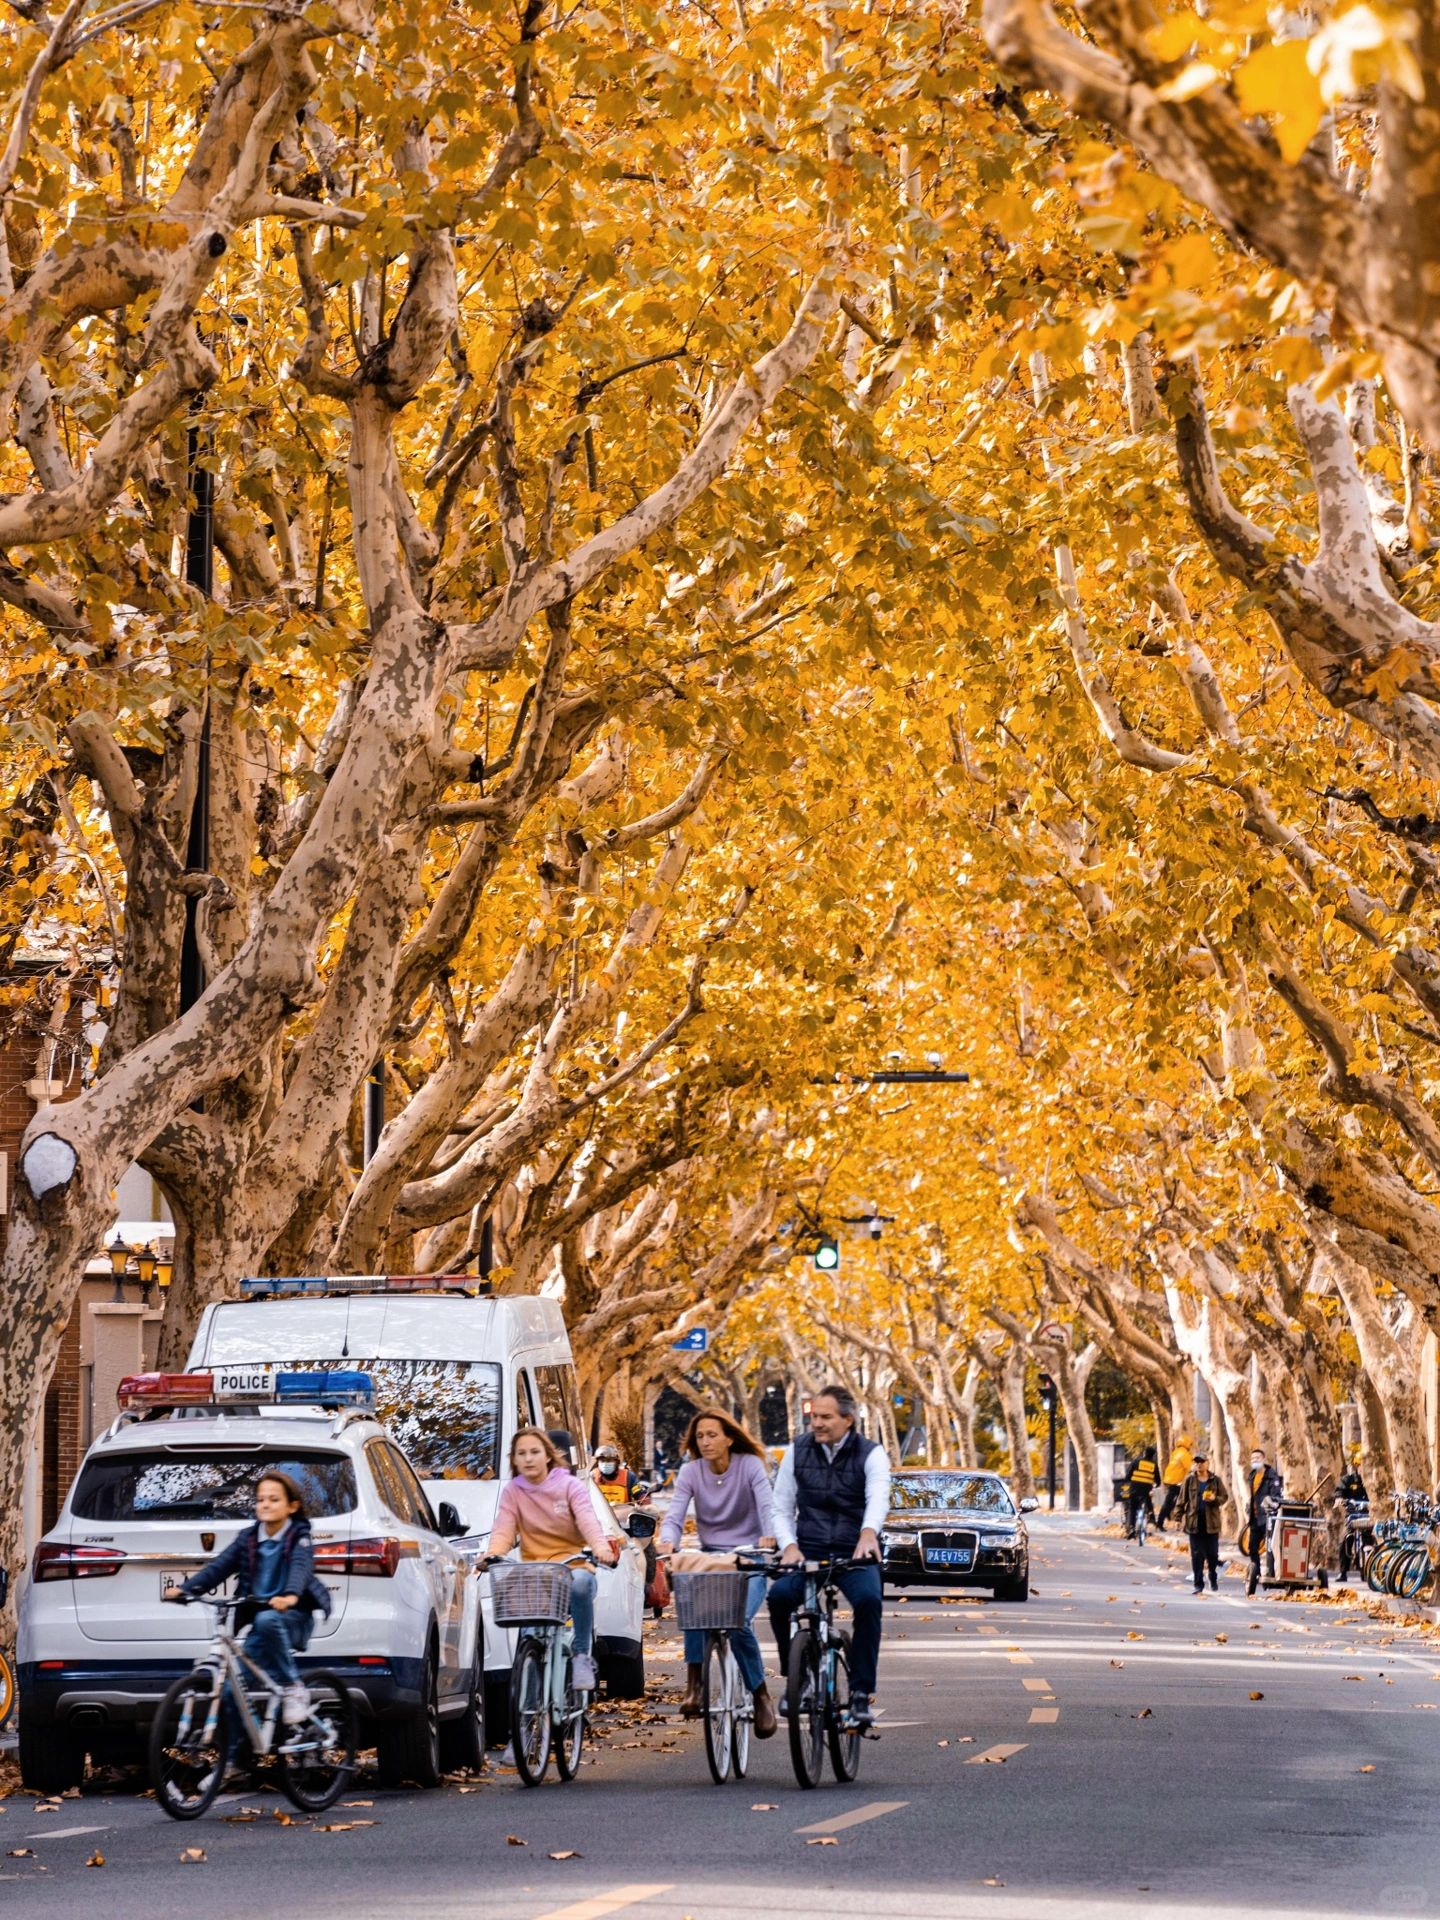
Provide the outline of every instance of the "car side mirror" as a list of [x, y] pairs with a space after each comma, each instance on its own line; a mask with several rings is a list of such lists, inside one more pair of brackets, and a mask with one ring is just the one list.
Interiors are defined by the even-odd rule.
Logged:
[[637, 1511], [631, 1511], [625, 1523], [625, 1529], [632, 1539], [644, 1541], [653, 1538], [658, 1528], [658, 1522], [654, 1514]]
[[1021, 1513], [1028, 1513], [1037, 1510], [1040, 1504], [1038, 1499], [1033, 1496], [1026, 1496], [1019, 1501], [1019, 1509]]
[[457, 1538], [465, 1535], [468, 1530], [466, 1523], [462, 1520], [455, 1506], [450, 1501], [444, 1501], [439, 1504], [437, 1517], [438, 1531], [447, 1538]]

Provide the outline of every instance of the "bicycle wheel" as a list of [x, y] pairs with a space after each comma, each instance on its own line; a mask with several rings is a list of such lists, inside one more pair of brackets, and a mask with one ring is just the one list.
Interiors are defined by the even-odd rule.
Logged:
[[168, 1816], [181, 1821], [199, 1818], [217, 1797], [226, 1774], [231, 1740], [230, 1718], [219, 1696], [219, 1678], [214, 1672], [200, 1669], [175, 1681], [162, 1699], [151, 1724], [149, 1740], [149, 1771], [157, 1803]]
[[855, 1778], [859, 1768], [861, 1732], [850, 1723], [850, 1635], [842, 1631], [837, 1635], [832, 1650], [832, 1679], [827, 1726], [827, 1735], [833, 1771], [837, 1779], [848, 1782]]
[[544, 1651], [539, 1642], [527, 1635], [521, 1640], [512, 1669], [510, 1697], [510, 1721], [514, 1756], [519, 1777], [527, 1787], [537, 1786], [543, 1778], [549, 1759], [551, 1743], [550, 1703], [548, 1697]]
[[281, 1786], [287, 1797], [302, 1811], [318, 1812], [332, 1805], [353, 1779], [358, 1741], [358, 1719], [355, 1703], [341, 1680], [328, 1671], [318, 1670], [305, 1676], [311, 1704], [307, 1719], [298, 1727], [286, 1730], [277, 1750]]
[[743, 1779], [747, 1773], [754, 1712], [753, 1698], [740, 1672], [738, 1662], [733, 1658], [733, 1650], [730, 1664], [732, 1693], [734, 1704], [734, 1727], [732, 1743], [732, 1768], [735, 1778]]
[[1423, 1585], [1430, 1572], [1430, 1559], [1428, 1550], [1423, 1546], [1418, 1546], [1410, 1552], [1400, 1557], [1393, 1568], [1390, 1579], [1390, 1591], [1403, 1599], [1413, 1598]]
[[555, 1756], [558, 1774], [563, 1781], [571, 1781], [579, 1771], [585, 1730], [585, 1713], [589, 1696], [574, 1688], [572, 1680], [567, 1676], [565, 1717], [556, 1731]]
[[729, 1778], [733, 1757], [733, 1742], [735, 1730], [735, 1713], [732, 1695], [733, 1658], [726, 1635], [707, 1632], [702, 1673], [702, 1709], [707, 1760], [714, 1781], [721, 1785]]
[[14, 1707], [16, 1695], [13, 1664], [4, 1650], [0, 1650], [0, 1732], [4, 1729], [8, 1722]]
[[822, 1681], [819, 1645], [813, 1630], [807, 1627], [796, 1632], [792, 1638], [787, 1669], [789, 1740], [793, 1767], [799, 1786], [807, 1789], [817, 1787], [822, 1776], [824, 1759], [826, 1706]]
[[1377, 1593], [1387, 1592], [1390, 1569], [1399, 1550], [1394, 1542], [1383, 1545], [1375, 1550], [1367, 1564], [1366, 1575], [1367, 1583], [1371, 1590]]
[[1137, 1511], [1135, 1527], [1135, 1538], [1138, 1545], [1143, 1546], [1146, 1540], [1148, 1527], [1148, 1519], [1146, 1510], [1143, 1506]]

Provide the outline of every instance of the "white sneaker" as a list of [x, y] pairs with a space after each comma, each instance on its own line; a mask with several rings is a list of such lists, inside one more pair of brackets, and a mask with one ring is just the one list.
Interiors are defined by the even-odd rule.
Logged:
[[571, 1669], [574, 1688], [583, 1691], [593, 1691], [597, 1683], [596, 1665], [592, 1656], [575, 1655]]
[[309, 1714], [311, 1705], [309, 1692], [302, 1682], [288, 1684], [283, 1691], [281, 1710], [281, 1720], [284, 1725], [294, 1727], [302, 1725]]

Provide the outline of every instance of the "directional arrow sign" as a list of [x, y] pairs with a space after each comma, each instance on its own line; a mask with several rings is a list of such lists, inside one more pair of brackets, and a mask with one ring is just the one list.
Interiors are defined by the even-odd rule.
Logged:
[[709, 1334], [707, 1328], [698, 1326], [690, 1329], [672, 1344], [674, 1349], [688, 1352], [703, 1353], [708, 1350]]

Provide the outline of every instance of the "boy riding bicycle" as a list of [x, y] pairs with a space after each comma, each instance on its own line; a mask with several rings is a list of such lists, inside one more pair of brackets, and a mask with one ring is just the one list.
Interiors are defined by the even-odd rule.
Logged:
[[332, 1608], [328, 1591], [315, 1573], [313, 1541], [301, 1491], [288, 1474], [272, 1469], [262, 1474], [255, 1489], [256, 1520], [215, 1557], [186, 1580], [174, 1599], [188, 1602], [237, 1577], [236, 1597], [244, 1603], [235, 1614], [236, 1628], [252, 1623], [245, 1644], [246, 1654], [284, 1690], [281, 1717], [286, 1726], [302, 1725], [311, 1703], [294, 1656], [308, 1644], [317, 1611], [328, 1616]]

